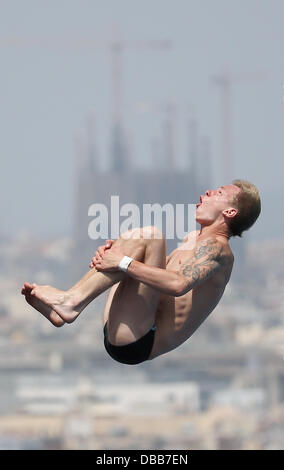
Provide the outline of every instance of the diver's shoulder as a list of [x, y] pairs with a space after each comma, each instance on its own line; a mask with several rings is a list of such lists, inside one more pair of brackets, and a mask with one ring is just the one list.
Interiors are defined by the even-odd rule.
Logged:
[[230, 279], [233, 267], [234, 261], [234, 255], [228, 241], [217, 240], [219, 253], [218, 260], [220, 264], [221, 270], [215, 275], [214, 282], [217, 286], [222, 288], [226, 286]]
[[222, 259], [225, 265], [230, 267], [230, 266], [232, 267], [234, 263], [234, 255], [232, 250], [228, 242], [224, 243], [223, 242], [222, 251]]
[[212, 245], [213, 248], [214, 246], [215, 251], [222, 263], [228, 266], [229, 265], [233, 265], [234, 261], [234, 255], [232, 250], [229, 244], [228, 240], [223, 240], [225, 239], [217, 236], [211, 236], [206, 239], [208, 244], [208, 245]]

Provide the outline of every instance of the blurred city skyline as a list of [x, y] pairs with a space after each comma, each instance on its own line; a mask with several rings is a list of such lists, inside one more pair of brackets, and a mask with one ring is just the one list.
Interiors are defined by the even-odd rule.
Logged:
[[[122, 118], [131, 148], [132, 164], [140, 168], [149, 168], [151, 164], [153, 140], [159, 136], [165, 106], [171, 104], [175, 111], [175, 162], [182, 169], [188, 164], [187, 118], [194, 117], [198, 123], [200, 136], [208, 136], [211, 142], [212, 178], [215, 186], [226, 184], [223, 158], [224, 148], [222, 99], [213, 77], [225, 73], [232, 75], [231, 97], [233, 177], [248, 179], [259, 188], [262, 199], [262, 214], [254, 227], [244, 236], [259, 240], [282, 237], [283, 223], [278, 217], [283, 167], [280, 151], [284, 148], [282, 127], [284, 108], [283, 96], [284, 68], [281, 52], [284, 35], [282, 24], [284, 5], [279, 1], [249, 1], [242, 5], [218, 0], [214, 2], [180, 1], [179, 7], [167, 0], [152, 2], [79, 1], [46, 2], [27, 1], [23, 3], [18, 1], [2, 2], [0, 48], [2, 68], [0, 121], [2, 129], [0, 148], [3, 178], [0, 204], [2, 219], [1, 235], [14, 237], [20, 230], [27, 230], [37, 236], [73, 235], [74, 191], [76, 176], [76, 156], [75, 142], [85, 127], [88, 116], [94, 116], [97, 152], [101, 170], [109, 169], [113, 110], [112, 67], [109, 43], [115, 39], [129, 42], [123, 54]], [[133, 46], [136, 41], [148, 42], [167, 40], [173, 45], [167, 51]]]
[[[231, 0], [178, 1], [90, 0], [25, 0], [0, 1], [0, 55], [1, 59], [0, 156], [1, 160], [0, 301], [0, 449], [281, 449], [284, 441], [284, 244], [281, 206], [283, 163], [284, 64], [282, 58], [284, 2], [276, 0], [248, 0], [242, 3]], [[103, 313], [107, 292], [90, 303], [77, 322], [56, 328], [25, 301], [20, 293], [24, 280], [66, 289], [87, 270], [96, 243], [88, 237], [88, 208], [91, 203], [110, 204], [111, 196], [119, 194], [119, 202], [142, 204], [160, 202], [193, 204], [210, 184], [215, 187], [230, 183], [229, 177], [248, 179], [260, 189], [263, 213], [243, 239], [233, 238], [231, 245], [235, 255], [233, 274], [220, 302], [194, 335], [175, 350], [137, 366], [129, 366], [112, 361], [103, 346]], [[167, 240], [167, 251], [171, 250], [171, 240]]]

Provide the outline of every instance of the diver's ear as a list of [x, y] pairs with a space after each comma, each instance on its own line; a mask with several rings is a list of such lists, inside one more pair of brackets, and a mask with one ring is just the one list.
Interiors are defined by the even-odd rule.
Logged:
[[234, 217], [238, 214], [238, 210], [235, 208], [228, 208], [223, 211], [223, 215], [224, 215], [229, 218], [233, 218]]

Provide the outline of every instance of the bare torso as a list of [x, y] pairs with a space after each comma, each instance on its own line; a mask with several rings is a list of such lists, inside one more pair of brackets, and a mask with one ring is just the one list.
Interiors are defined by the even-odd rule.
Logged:
[[[228, 243], [224, 244], [225, 262], [223, 269], [214, 275], [202, 284], [188, 292], [183, 296], [177, 297], [161, 294], [156, 314], [156, 324], [157, 328], [153, 348], [149, 358], [152, 359], [158, 356], [176, 348], [188, 339], [213, 310], [221, 299], [231, 274], [234, 260], [234, 256]], [[193, 255], [196, 237], [196, 232], [192, 232], [189, 236], [187, 241], [179, 248], [173, 251], [167, 260], [166, 269], [179, 271], [181, 264]]]

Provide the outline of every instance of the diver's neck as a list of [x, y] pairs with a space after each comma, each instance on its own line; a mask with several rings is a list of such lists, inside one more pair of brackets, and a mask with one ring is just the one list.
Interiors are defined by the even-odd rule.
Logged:
[[211, 226], [201, 226], [200, 231], [197, 235], [197, 239], [198, 238], [219, 237], [224, 239], [228, 242], [230, 238], [230, 235], [228, 231], [221, 228], [216, 227], [209, 225]]

